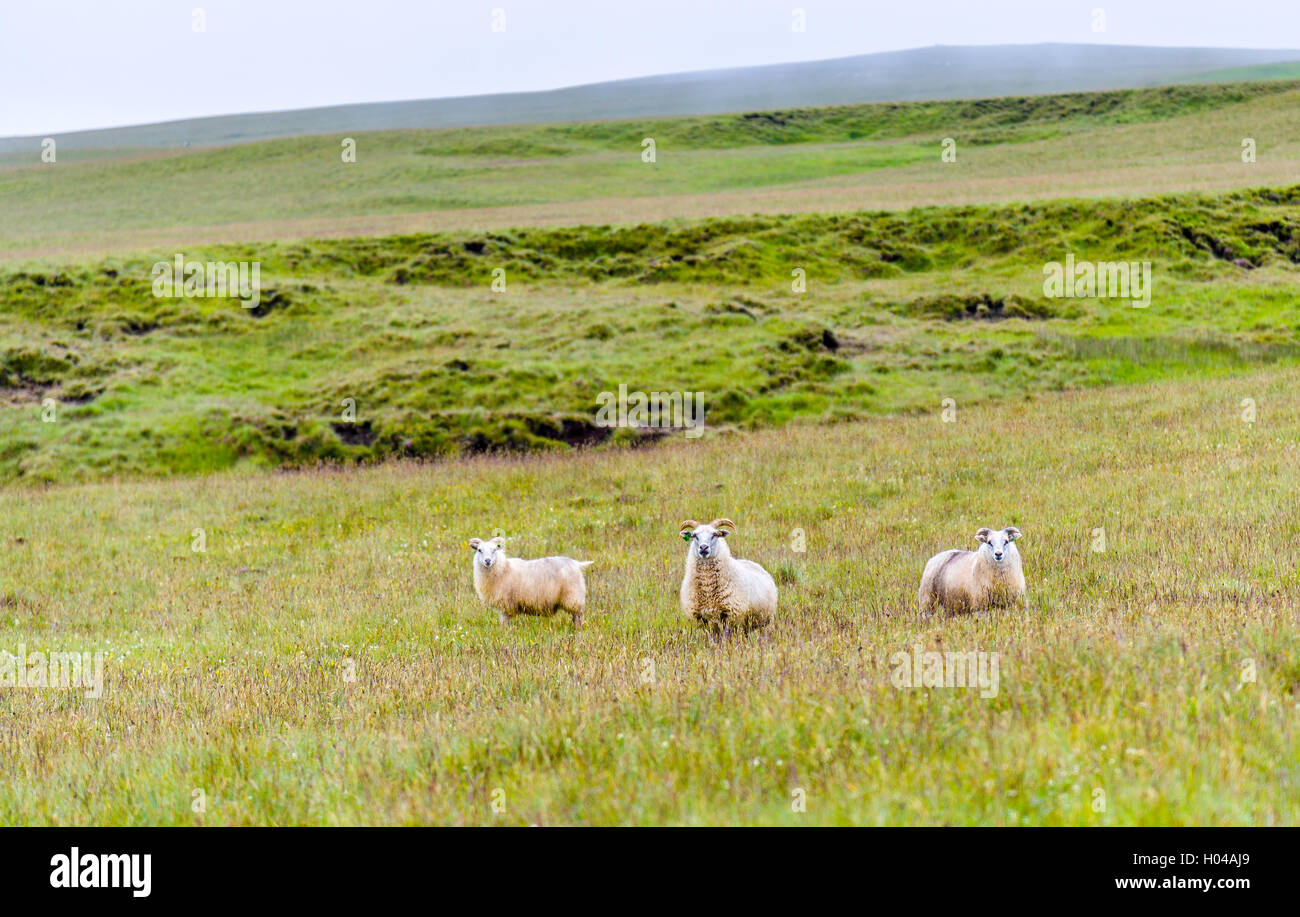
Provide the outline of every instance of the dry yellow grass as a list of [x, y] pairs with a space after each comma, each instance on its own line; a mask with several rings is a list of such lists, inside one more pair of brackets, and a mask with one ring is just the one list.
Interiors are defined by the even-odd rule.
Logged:
[[[105, 651], [107, 685], [98, 701], [71, 690], [0, 689], [0, 822], [77, 824], [432, 823], [972, 823], [1011, 824], [1294, 823], [1300, 813], [1300, 582], [1296, 554], [1300, 521], [1300, 372], [1273, 371], [964, 407], [951, 424], [934, 415], [676, 441], [648, 451], [507, 459], [478, 458], [437, 465], [78, 486], [0, 494], [0, 649]], [[768, 631], [715, 646], [681, 622], [674, 605], [684, 549], [676, 534], [679, 519], [727, 514], [740, 524], [734, 549], [771, 569], [782, 589], [778, 622]], [[561, 551], [594, 558], [586, 627], [575, 635], [559, 621], [523, 620], [504, 628], [474, 597], [466, 538], [502, 529], [522, 556]], [[964, 545], [980, 525], [1019, 525], [1030, 597], [1026, 611], [927, 621], [913, 608], [920, 567], [937, 548]], [[997, 696], [956, 688], [909, 690], [891, 684], [892, 655], [913, 648], [1000, 654]], [[1241, 419], [1243, 398], [1258, 406], [1254, 423]], [[202, 528], [207, 552], [191, 550]]]
[[847, 179], [826, 180], [766, 190], [655, 197], [634, 197], [501, 207], [281, 221], [274, 220], [169, 229], [113, 230], [91, 234], [69, 234], [7, 252], [13, 260], [103, 256], [138, 251], [184, 248], [210, 244], [431, 232], [488, 230], [514, 227], [636, 223], [757, 213], [768, 214], [907, 209], [912, 207], [1040, 200], [1065, 197], [1103, 197], [1127, 194], [1141, 188], [1143, 194], [1220, 190], [1291, 183], [1300, 172], [1300, 156], [1291, 153], [1251, 165], [1232, 163], [1097, 167], [1081, 171], [1050, 170], [1038, 173], [1006, 175], [962, 161], [961, 167], [915, 166], [881, 171]]

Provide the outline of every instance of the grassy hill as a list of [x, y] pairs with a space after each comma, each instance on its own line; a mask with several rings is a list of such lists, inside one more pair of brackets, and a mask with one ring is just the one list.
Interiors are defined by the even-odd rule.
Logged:
[[[239, 114], [62, 134], [57, 137], [65, 149], [142, 148], [226, 145], [273, 138], [325, 133], [677, 116], [872, 102], [1035, 94], [1142, 87], [1182, 82], [1233, 68], [1254, 68], [1300, 61], [1300, 50], [1269, 50], [1119, 46], [1096, 44], [1040, 44], [992, 46], [937, 46], [816, 61], [660, 75], [538, 92], [350, 105], [276, 112]], [[0, 138], [0, 153], [39, 151], [41, 136]], [[1272, 71], [1264, 70], [1238, 79], [1272, 78]]]
[[[1223, 195], [786, 217], [751, 217], [625, 227], [552, 228], [219, 247], [185, 253], [192, 260], [258, 260], [262, 271], [262, 302], [254, 311], [231, 299], [155, 298], [149, 267], [172, 253], [0, 273], [0, 477], [9, 481], [54, 481], [405, 457], [628, 444], [637, 437], [592, 424], [600, 391], [703, 391], [710, 425], [721, 430], [849, 420], [880, 413], [933, 409], [946, 396], [964, 402], [1184, 374], [1223, 375], [1255, 364], [1294, 360], [1300, 350], [1292, 293], [1300, 260], [1300, 186]], [[1069, 254], [1081, 260], [1153, 262], [1153, 296], [1147, 309], [1125, 300], [1045, 298], [1043, 266]], [[56, 423], [41, 420], [46, 398], [61, 404]], [[344, 398], [358, 406], [355, 424], [341, 419]], [[805, 271], [807, 292], [792, 290], [793, 271]], [[505, 292], [490, 289], [495, 270], [504, 270]]]
[[[360, 134], [356, 163], [342, 163], [339, 136], [309, 137], [198, 151], [73, 158], [51, 165], [11, 158], [0, 172], [0, 250], [9, 260], [236, 241], [390, 234], [432, 230], [639, 221], [761, 212], [782, 213], [1128, 193], [1137, 186], [1163, 192], [1291, 183], [1300, 168], [1300, 82], [1278, 81], [1069, 95], [789, 110], [681, 119]], [[1247, 167], [1239, 158], [1242, 138], [1256, 139], [1259, 160]], [[957, 162], [941, 163], [941, 142], [950, 136], [957, 142]], [[643, 138], [657, 141], [656, 163], [641, 160]]]
[[1213, 82], [1221, 83], [1266, 80], [1292, 80], [1300, 78], [1300, 62], [1291, 61], [1271, 64], [1265, 64], [1212, 71], [1189, 78], [1186, 82], [1192, 83]]
[[[0, 733], [0, 824], [871, 824], [1286, 825], [1300, 820], [1300, 735], [1294, 725], [1300, 693], [1300, 581], [1297, 576], [1300, 410], [1297, 370], [1263, 367], [1226, 375], [966, 407], [947, 425], [934, 414], [668, 443], [652, 452], [467, 459], [436, 465], [397, 464], [347, 473], [266, 474], [0, 492], [6, 560], [0, 569], [0, 645], [12, 652], [104, 651], [105, 687], [98, 701], [73, 690], [4, 690], [0, 705], [14, 728]], [[675, 600], [684, 554], [678, 522], [725, 513], [738, 521], [735, 550], [774, 571], [782, 596], [772, 630], [717, 646], [679, 622]], [[562, 620], [521, 620], [503, 628], [473, 594], [467, 537], [501, 531], [522, 556], [559, 552], [594, 560], [586, 624], [576, 635]], [[969, 544], [979, 525], [1018, 525], [1030, 596], [1025, 611], [922, 620], [913, 609], [923, 559], [940, 548]], [[920, 650], [999, 654], [997, 691], [896, 688], [894, 658]], [[1256, 423], [1241, 421], [1242, 399], [1259, 404]]]
[[[104, 691], [0, 689], [0, 824], [1294, 824], [1300, 816], [1300, 580], [1294, 554], [1300, 531], [1300, 316], [1300, 82], [1279, 81], [1046, 96], [771, 110], [746, 114], [358, 134], [358, 163], [342, 164], [335, 133], [191, 151], [70, 149], [51, 167], [11, 154], [0, 176], [0, 652], [103, 652]], [[736, 519], [735, 550], [772, 570], [782, 598], [771, 630], [713, 644], [678, 618], [683, 517]], [[466, 538], [500, 533], [517, 556], [564, 553], [593, 560], [586, 626], [527, 619], [505, 627], [473, 595]], [[1029, 592], [1024, 609], [966, 617], [919, 617], [914, 592], [926, 556], [970, 541], [980, 525], [1020, 526]], [[699, 439], [594, 424], [599, 394], [622, 386], [645, 392], [703, 392], [707, 429]], [[259, 261], [261, 301], [154, 296], [150, 267], [183, 251], [188, 261]], [[1045, 296], [1044, 266], [1077, 260], [1152, 262], [1151, 301]], [[997, 653], [996, 691], [898, 688], [897, 653]], [[939, 161], [942, 138], [958, 140], [957, 163]], [[656, 137], [658, 161], [641, 162], [642, 137]], [[1241, 162], [1242, 138], [1257, 140], [1258, 163]]]

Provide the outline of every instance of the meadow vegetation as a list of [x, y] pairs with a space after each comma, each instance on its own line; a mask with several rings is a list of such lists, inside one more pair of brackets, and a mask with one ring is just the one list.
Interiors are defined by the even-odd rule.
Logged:
[[[1198, 372], [1223, 373], [1261, 362], [1294, 361], [1300, 348], [1292, 291], [1300, 258], [1300, 186], [1219, 195], [783, 217], [764, 216], [623, 227], [550, 228], [214, 247], [187, 252], [189, 260], [259, 260], [264, 292], [255, 310], [232, 299], [156, 298], [150, 266], [170, 253], [0, 273], [0, 433], [0, 480], [43, 482], [207, 471], [240, 465], [275, 466], [633, 444], [644, 437], [593, 422], [601, 391], [704, 392], [708, 426], [725, 429], [850, 420], [876, 414], [933, 409], [944, 397], [973, 400]], [[1072, 254], [1080, 260], [1153, 261], [1153, 305], [1142, 310], [1126, 300], [1046, 298], [1042, 266]], [[491, 290], [494, 270], [504, 270], [505, 292]], [[46, 398], [58, 403], [56, 422], [45, 422]], [[793, 291], [794, 271], [805, 272], [806, 291]], [[346, 398], [356, 407], [355, 422], [344, 418]]]
[[[1300, 164], [1300, 80], [991, 99], [877, 104], [698, 117], [454, 129], [356, 132], [357, 161], [342, 163], [341, 135], [308, 136], [208, 149], [171, 151], [126, 150], [105, 156], [70, 149], [56, 165], [39, 162], [39, 152], [0, 155], [0, 254], [26, 259], [140, 250], [154, 246], [404, 233], [435, 229], [630, 222], [640, 219], [911, 207], [919, 204], [1009, 202], [1035, 198], [1223, 188], [1293, 182]], [[1247, 168], [1240, 161], [1242, 137], [1257, 140], [1259, 160]], [[945, 137], [957, 143], [957, 163], [943, 164], [939, 158]], [[642, 140], [656, 141], [655, 162], [642, 161]]]
[[[0, 822], [54, 824], [1293, 824], [1300, 815], [1300, 600], [1297, 370], [1268, 367], [1232, 375], [960, 405], [955, 423], [930, 414], [670, 441], [651, 451], [466, 458], [346, 471], [220, 475], [0, 493], [5, 562], [0, 569], [0, 649], [106, 651], [103, 698], [72, 690], [0, 690]], [[738, 522], [733, 550], [771, 570], [781, 591], [778, 619], [768, 631], [715, 644], [680, 619], [676, 596], [685, 551], [677, 523], [726, 513]], [[500, 530], [515, 554], [592, 557], [586, 624], [575, 634], [564, 620], [520, 619], [503, 628], [474, 595], [467, 537]], [[972, 617], [922, 619], [914, 606], [922, 563], [939, 548], [970, 545], [980, 525], [1021, 527], [1028, 607]], [[896, 688], [892, 658], [921, 650], [999, 653], [999, 690]], [[1244, 398], [1258, 405], [1255, 423], [1242, 420]]]
[[[0, 685], [0, 824], [1294, 824], [1300, 814], [1300, 453], [1300, 324], [1294, 296], [1300, 259], [1299, 84], [1273, 83], [676, 118], [652, 125], [662, 159], [640, 163], [644, 121], [365, 135], [355, 173], [338, 163], [338, 138], [300, 138], [178, 154], [81, 153], [49, 169], [16, 165], [0, 174], [0, 652], [104, 652], [104, 693]], [[771, 629], [714, 643], [679, 616], [683, 518], [736, 520], [733, 550], [772, 571], [782, 597]], [[592, 560], [585, 625], [524, 617], [505, 626], [475, 598], [467, 538], [501, 534], [518, 557], [560, 553]], [[1005, 524], [1019, 527], [1029, 594], [1025, 608], [970, 616], [921, 617], [915, 595], [925, 558]], [[707, 428], [701, 438], [596, 425], [597, 396], [623, 386], [642, 392], [703, 392]], [[259, 261], [260, 301], [153, 296], [151, 265], [177, 255], [192, 261]], [[1152, 301], [1045, 296], [1044, 265], [1074, 259], [1153, 263]], [[898, 687], [897, 653], [997, 653], [997, 690]], [[940, 200], [948, 206], [863, 209], [868, 187], [892, 187], [893, 201]], [[938, 163], [939, 140], [961, 136], [958, 164]], [[1259, 169], [1240, 162], [1242, 136], [1260, 139]], [[372, 216], [410, 231], [345, 233]], [[429, 231], [455, 212], [461, 229]]]

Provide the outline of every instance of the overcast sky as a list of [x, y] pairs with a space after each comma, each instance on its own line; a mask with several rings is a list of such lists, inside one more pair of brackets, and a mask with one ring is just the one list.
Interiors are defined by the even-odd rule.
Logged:
[[[1073, 42], [1257, 48], [1300, 48], [1300, 0], [723, 0], [205, 0], [0, 0], [0, 135], [48, 133], [226, 113], [540, 89], [671, 72], [826, 58], [938, 44]], [[1105, 9], [1105, 32], [1093, 32], [1093, 10]], [[806, 13], [806, 31], [792, 30], [794, 8]], [[205, 31], [194, 31], [194, 10], [205, 13]], [[504, 10], [504, 31], [492, 30], [496, 10]]]

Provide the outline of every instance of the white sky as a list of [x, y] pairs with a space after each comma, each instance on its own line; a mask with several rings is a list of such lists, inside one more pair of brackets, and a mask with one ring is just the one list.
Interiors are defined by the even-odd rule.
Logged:
[[[1063, 42], [1300, 49], [1300, 0], [645, 0], [0, 0], [0, 135], [47, 133], [227, 113], [551, 88], [659, 73], [826, 58], [939, 44]], [[806, 10], [807, 31], [796, 34], [790, 26], [794, 7]], [[1106, 10], [1106, 32], [1092, 32], [1095, 8]], [[194, 32], [192, 10], [206, 11], [206, 32]], [[493, 10], [505, 10], [505, 32], [492, 32]]]

